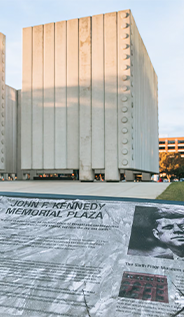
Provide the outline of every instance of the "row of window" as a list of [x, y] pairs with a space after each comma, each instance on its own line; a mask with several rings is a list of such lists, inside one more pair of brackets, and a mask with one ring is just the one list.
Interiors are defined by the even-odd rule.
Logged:
[[[180, 152], [176, 152], [179, 153], [180, 155], [184, 155], [184, 152], [182, 151], [178, 151]], [[159, 150], [165, 150], [165, 148], [164, 147], [160, 147]]]
[[[168, 140], [168, 144], [175, 144], [175, 140]], [[183, 144], [184, 142], [184, 140], [178, 140], [178, 144]], [[159, 141], [159, 145], [160, 143], [161, 145], [166, 143], [164, 142], [166, 141]]]
[[[169, 146], [168, 149], [175, 149], [175, 146]], [[165, 146], [159, 146], [159, 149], [165, 149]], [[178, 146], [178, 149], [184, 149], [184, 146]]]

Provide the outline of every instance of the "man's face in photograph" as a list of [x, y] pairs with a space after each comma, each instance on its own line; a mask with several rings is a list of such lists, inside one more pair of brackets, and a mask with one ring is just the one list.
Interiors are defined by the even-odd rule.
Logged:
[[153, 231], [154, 236], [169, 247], [184, 247], [184, 218], [174, 218], [176, 219], [161, 218], [156, 221], [157, 225], [157, 226]]

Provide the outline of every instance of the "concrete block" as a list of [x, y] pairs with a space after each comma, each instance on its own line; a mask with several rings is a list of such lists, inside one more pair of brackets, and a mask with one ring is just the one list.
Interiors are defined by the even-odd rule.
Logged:
[[91, 53], [91, 17], [81, 18], [79, 21], [79, 92], [80, 114], [80, 120], [79, 118], [80, 126], [79, 132], [80, 134], [80, 165], [79, 170], [80, 180], [89, 181], [94, 179], [94, 174], [92, 170], [92, 155], [91, 150], [92, 142], [91, 119], [92, 121], [91, 106]]
[[158, 122], [157, 77], [130, 10], [126, 10], [102, 15], [48, 24], [31, 28], [23, 29], [23, 79], [21, 115], [22, 119], [21, 126], [22, 169], [25, 171], [33, 169], [38, 170], [80, 170], [80, 180], [94, 180], [94, 170], [105, 170], [105, 181], [120, 181], [120, 170], [134, 170], [158, 173]]
[[151, 173], [142, 172], [142, 181], [151, 181]]
[[145, 170], [154, 173], [158, 173], [159, 168], [158, 159], [158, 118], [157, 81], [157, 77], [144, 44], [138, 30], [133, 17], [130, 13], [131, 25], [131, 34], [130, 38], [131, 48], [131, 75], [133, 83], [131, 90], [131, 94], [133, 97], [133, 126], [135, 127], [133, 130], [133, 140], [132, 145], [134, 149], [133, 158], [134, 156], [134, 162], [133, 167], [139, 170]]
[[32, 27], [23, 29], [23, 47], [22, 56], [23, 60], [22, 79], [22, 94], [21, 101], [22, 99], [21, 116], [22, 120], [21, 121], [21, 150], [22, 148], [21, 155], [21, 166], [23, 169], [32, 168], [32, 58], [33, 54], [32, 43]]
[[67, 33], [66, 26], [66, 21], [65, 21], [55, 23], [55, 128], [55, 168], [66, 168], [67, 164], [67, 138], [66, 134], [67, 124], [67, 118], [66, 114], [67, 104], [66, 94], [67, 90], [67, 75], [66, 70], [67, 72], [67, 64], [66, 57], [67, 59], [66, 37]]
[[5, 142], [6, 134], [6, 123], [5, 119], [6, 113], [6, 95], [5, 78], [5, 74], [6, 64], [5, 66], [6, 60], [6, 38], [4, 34], [0, 33], [0, 110], [1, 118], [2, 118], [0, 122], [0, 170], [4, 172], [6, 165], [5, 163], [6, 159], [6, 146]]
[[131, 74], [132, 70], [131, 63], [132, 56], [131, 55], [131, 51], [130, 34], [131, 36], [130, 10], [118, 12], [118, 147], [119, 169], [132, 167], [132, 159], [133, 151], [132, 142], [133, 144], [132, 135], [134, 127], [133, 122], [133, 117], [132, 98], [131, 93], [132, 85], [131, 87], [132, 79]]
[[102, 15], [97, 15], [92, 17], [92, 35], [93, 33], [92, 40], [92, 169], [98, 168], [102, 168], [101, 169], [105, 168], [105, 132], [104, 134], [105, 126], [104, 127], [105, 119], [105, 111], [104, 107], [105, 103], [104, 94], [104, 37], [104, 15], [100, 14]]
[[15, 175], [16, 174], [12, 173], [10, 175], [12, 178], [12, 180], [15, 180]]
[[32, 166], [30, 166], [34, 169], [43, 167], [43, 71], [44, 73], [43, 66], [43, 53], [44, 47], [43, 38], [44, 30], [43, 25], [33, 27], [33, 58], [32, 75], [33, 79], [32, 84]]
[[135, 177], [135, 176], [133, 172], [134, 171], [129, 170], [125, 170], [125, 177], [126, 181], [134, 181]]
[[37, 174], [35, 170], [31, 170], [30, 173], [30, 180], [33, 180], [34, 178]]
[[21, 90], [18, 90], [17, 93], [17, 179], [19, 180], [23, 179], [23, 174], [21, 170]]
[[54, 64], [55, 60], [54, 55], [54, 40], [55, 42], [54, 29], [55, 31], [54, 23], [44, 24], [44, 103], [43, 120], [44, 124], [43, 133], [43, 165], [45, 169], [50, 168], [54, 168], [55, 162], [54, 156], [55, 152], [55, 141], [54, 143], [55, 135], [55, 113], [54, 105], [55, 107], [54, 92], [54, 77], [55, 73], [54, 68], [55, 70]]
[[3, 176], [4, 180], [8, 180], [8, 173], [3, 173]]
[[6, 121], [5, 134], [6, 153], [6, 157], [5, 172], [9, 174], [12, 173], [17, 173], [17, 94], [16, 90], [11, 87], [6, 85], [6, 117], [2, 119]]
[[67, 168], [78, 169], [79, 167], [79, 20], [77, 19], [67, 21], [67, 122], [66, 120], [67, 128]]
[[112, 181], [119, 180], [118, 161], [118, 128], [117, 93], [117, 16], [116, 12], [113, 13], [105, 14], [104, 19], [104, 30], [105, 34], [104, 38], [105, 52], [105, 180]]

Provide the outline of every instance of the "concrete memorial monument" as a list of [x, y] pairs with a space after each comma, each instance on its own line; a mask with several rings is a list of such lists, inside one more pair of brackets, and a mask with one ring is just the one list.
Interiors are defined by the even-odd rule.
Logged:
[[0, 33], [0, 113], [1, 117], [0, 130], [0, 171], [5, 169], [5, 121], [5, 114], [6, 116], [5, 109], [6, 98], [5, 79], [5, 66], [6, 58], [5, 60], [6, 46], [6, 38], [4, 34]]
[[79, 180], [93, 181], [95, 173], [105, 173], [105, 181], [120, 181], [120, 173], [126, 173], [126, 180], [133, 180], [133, 173], [142, 173], [143, 180], [150, 180], [150, 173], [158, 173], [158, 118], [157, 77], [130, 10], [111, 13], [36, 26], [23, 29], [23, 66], [21, 112], [21, 167], [23, 171], [30, 170], [35, 174], [41, 172], [49, 173], [54, 172], [64, 173], [68, 170], [79, 170]]
[[[182, 306], [184, 283], [183, 278], [184, 266], [183, 257], [175, 259], [163, 258], [156, 258], [152, 250], [156, 248], [165, 250], [166, 246], [161, 244], [157, 236], [149, 236], [143, 221], [151, 226], [151, 214], [159, 213], [169, 208], [178, 218], [178, 211], [181, 217], [178, 225], [180, 229], [176, 239], [181, 246], [184, 242], [184, 233], [181, 227], [181, 220], [184, 215], [184, 206], [134, 200], [105, 200], [101, 198], [94, 199], [60, 197], [44, 195], [40, 195], [36, 198], [20, 195], [7, 194], [0, 196], [0, 286], [0, 316], [27, 316], [31, 317], [46, 316], [95, 317], [149, 316], [156, 317], [176, 316], [183, 310]], [[144, 244], [143, 235], [145, 235], [145, 244], [139, 252], [130, 254], [135, 246], [138, 251], [138, 240]], [[168, 224], [164, 224], [165, 230], [172, 231]], [[150, 256], [146, 256], [149, 250]]]
[[20, 176], [20, 168], [21, 170], [20, 162], [20, 137], [18, 131], [20, 129], [20, 125], [18, 128], [18, 123], [20, 123], [20, 113], [17, 113], [18, 109], [18, 100], [20, 105], [20, 93], [13, 88], [5, 84], [6, 74], [6, 36], [0, 32], [0, 118], [1, 116], [0, 125], [0, 172], [3, 173], [4, 179], [8, 179], [8, 174], [12, 174], [13, 177], [17, 172]]

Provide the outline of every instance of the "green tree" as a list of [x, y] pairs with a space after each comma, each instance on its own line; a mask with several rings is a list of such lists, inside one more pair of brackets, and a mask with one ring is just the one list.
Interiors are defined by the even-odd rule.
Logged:
[[170, 153], [160, 152], [159, 155], [159, 159], [160, 173], [165, 173], [170, 183], [170, 180], [172, 176], [181, 178], [184, 174], [184, 158], [178, 153]]

